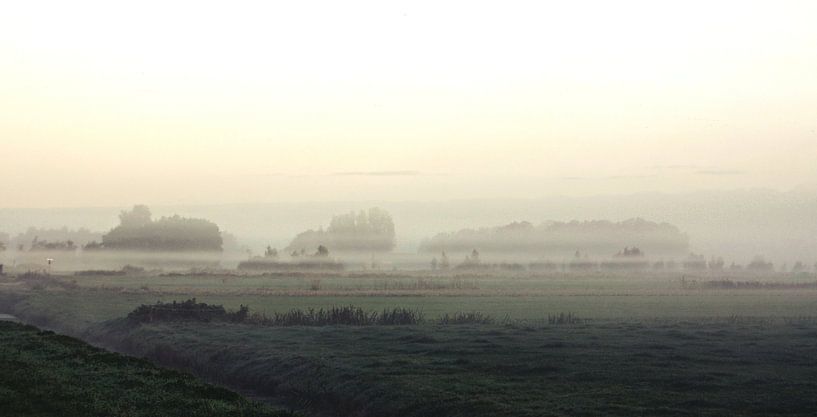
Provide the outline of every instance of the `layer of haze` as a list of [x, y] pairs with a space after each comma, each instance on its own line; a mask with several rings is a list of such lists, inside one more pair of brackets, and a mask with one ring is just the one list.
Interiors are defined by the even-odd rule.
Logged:
[[536, 198], [556, 194], [573, 195], [761, 187], [784, 190], [817, 180], [817, 1], [611, 2], [221, 2], [24, 2], [6, 4], [0, 17], [0, 207], [127, 206], [139, 201], [155, 205], [289, 201], [413, 200], [455, 198]]

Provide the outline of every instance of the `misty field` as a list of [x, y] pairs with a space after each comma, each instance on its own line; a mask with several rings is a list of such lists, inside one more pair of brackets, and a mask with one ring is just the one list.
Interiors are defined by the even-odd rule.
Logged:
[[[682, 283], [697, 282], [695, 276], [670, 274], [637, 276], [593, 274], [580, 275], [470, 274], [433, 275], [426, 273], [395, 273], [293, 274], [258, 275], [204, 274], [135, 275], [66, 275], [44, 283], [27, 284], [24, 280], [8, 281], [1, 288], [26, 294], [27, 299], [19, 308], [29, 306], [34, 313], [71, 317], [71, 322], [87, 324], [122, 317], [139, 304], [195, 298], [234, 309], [244, 304], [260, 314], [280, 313], [295, 308], [326, 308], [337, 305], [354, 305], [371, 311], [401, 307], [421, 310], [427, 317], [474, 311], [490, 315], [499, 320], [522, 321], [532, 324], [545, 320], [548, 315], [569, 312], [585, 319], [637, 319], [747, 316], [752, 317], [792, 317], [817, 315], [817, 288], [747, 289], [686, 289]], [[766, 277], [769, 282], [814, 283], [817, 279], [813, 274]]]
[[[691, 287], [702, 278], [686, 275], [624, 275], [436, 274], [403, 272], [241, 275], [212, 273], [117, 275], [95, 273], [2, 280], [0, 307], [23, 320], [73, 334], [97, 344], [202, 376], [273, 404], [316, 415], [396, 416], [505, 415], [813, 415], [817, 404], [817, 291], [808, 288], [728, 289]], [[190, 321], [135, 323], [123, 318], [140, 305], [189, 299], [235, 310], [248, 305], [250, 313], [262, 316], [350, 305], [373, 312], [403, 307], [425, 318], [420, 324], [397, 326], [274, 326], [258, 322]], [[490, 318], [490, 324], [440, 324], [440, 318], [470, 311]], [[813, 283], [813, 275], [765, 277], [766, 282]], [[552, 320], [563, 313], [569, 320]]]

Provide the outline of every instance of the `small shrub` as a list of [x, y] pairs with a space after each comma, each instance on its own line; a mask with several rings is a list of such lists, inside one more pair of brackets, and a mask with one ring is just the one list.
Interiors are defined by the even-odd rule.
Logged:
[[127, 275], [134, 274], [141, 274], [145, 272], [145, 268], [128, 264], [124, 266], [123, 266], [120, 272]]
[[198, 321], [228, 320], [230, 317], [225, 309], [220, 305], [210, 305], [203, 303], [197, 303], [195, 298], [178, 303], [175, 300], [171, 303], [163, 303], [160, 301], [153, 305], [142, 305], [138, 307], [127, 316], [130, 321], [142, 322], [187, 320]]

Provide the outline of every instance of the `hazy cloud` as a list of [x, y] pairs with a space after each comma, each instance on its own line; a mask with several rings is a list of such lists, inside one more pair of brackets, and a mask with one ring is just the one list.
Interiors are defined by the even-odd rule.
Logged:
[[657, 176], [655, 175], [616, 175], [612, 176], [608, 176], [603, 179], [612, 180], [629, 179], [633, 179], [652, 178]]
[[406, 170], [397, 170], [395, 171], [360, 171], [342, 172], [338, 172], [331, 175], [338, 176], [414, 176], [421, 175], [420, 171]]
[[695, 173], [701, 175], [721, 176], [738, 175], [743, 175], [745, 172], [738, 170], [700, 170]]
[[713, 167], [691, 164], [673, 164], [671, 165], [654, 165], [647, 168], [655, 170], [703, 170], [710, 169]]

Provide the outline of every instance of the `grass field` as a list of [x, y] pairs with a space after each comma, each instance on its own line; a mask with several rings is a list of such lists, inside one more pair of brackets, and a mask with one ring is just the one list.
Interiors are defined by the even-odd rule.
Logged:
[[294, 408], [340, 415], [446, 416], [645, 415], [815, 415], [817, 405], [817, 320], [767, 322], [747, 319], [742, 321], [705, 321], [598, 323], [557, 326], [503, 326], [499, 325], [346, 327], [340, 326], [277, 328], [215, 323], [180, 323], [128, 326], [112, 322], [94, 331], [98, 336], [119, 341], [132, 353], [143, 355], [161, 363], [189, 368], [211, 378], [270, 396]]
[[270, 417], [286, 415], [245, 399], [231, 391], [203, 383], [191, 376], [170, 370], [158, 368], [147, 361], [107, 352], [70, 337], [40, 331], [35, 327], [0, 321], [0, 414], [13, 417], [38, 416], [242, 416]]
[[[703, 415], [816, 415], [817, 406], [817, 290], [683, 289], [680, 276], [477, 276], [463, 277], [398, 274], [377, 275], [299, 276], [71, 276], [58, 279], [77, 283], [28, 288], [10, 280], [3, 288], [0, 308], [27, 321], [63, 330], [99, 344], [191, 372], [274, 403], [312, 415], [384, 416]], [[401, 307], [421, 310], [430, 321], [416, 326], [373, 326], [273, 327], [247, 324], [194, 322], [133, 324], [121, 319], [138, 305], [190, 298], [232, 309], [248, 304], [252, 312], [265, 313], [351, 304], [372, 311]], [[496, 317], [492, 325], [438, 325], [432, 320], [443, 315], [473, 310]], [[582, 321], [564, 325], [549, 324], [546, 316], [564, 312], [576, 314]], [[475, 284], [453, 284], [457, 278]]]
[[[491, 315], [500, 320], [507, 319], [535, 324], [545, 321], [548, 315], [563, 312], [570, 312], [584, 319], [614, 320], [748, 316], [755, 317], [792, 317], [817, 315], [817, 291], [791, 292], [758, 291], [721, 291], [666, 295], [623, 294], [617, 295], [574, 295], [500, 296], [493, 295], [477, 296], [336, 296], [317, 295], [311, 296], [253, 295], [208, 295], [196, 297], [201, 301], [236, 309], [242, 304], [249, 306], [253, 312], [265, 313], [284, 312], [294, 308], [319, 308], [350, 304], [374, 311], [395, 307], [404, 307], [422, 310], [426, 317], [435, 318], [447, 313], [478, 311]], [[33, 294], [16, 308], [27, 310], [31, 316], [63, 317], [62, 321], [84, 326], [96, 322], [122, 317], [139, 304], [186, 299], [188, 295], [158, 294], [133, 294], [113, 292], [77, 291], [73, 292], [48, 292]]]
[[[681, 280], [700, 279], [693, 276], [664, 274], [627, 276], [598, 274], [576, 275], [555, 274], [542, 276], [525, 274], [467, 275], [433, 275], [421, 273], [340, 274], [336, 275], [304, 275], [242, 276], [220, 275], [144, 276], [66, 276], [59, 279], [74, 285], [70, 290], [49, 287], [38, 291], [27, 291], [32, 309], [52, 315], [71, 315], [76, 323], [86, 324], [123, 316], [138, 304], [194, 298], [236, 309], [241, 304], [250, 306], [253, 311], [268, 314], [287, 311], [293, 308], [317, 308], [351, 304], [373, 310], [396, 307], [421, 309], [428, 317], [467, 311], [479, 311], [502, 319], [540, 321], [549, 314], [570, 312], [587, 319], [622, 319], [745, 316], [771, 317], [817, 315], [817, 289], [754, 289], [727, 290], [682, 289]], [[817, 280], [814, 275], [769, 276], [772, 281], [807, 282]]]

